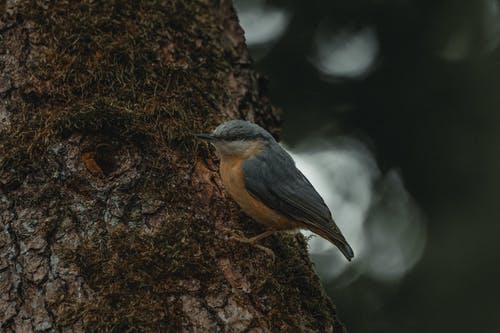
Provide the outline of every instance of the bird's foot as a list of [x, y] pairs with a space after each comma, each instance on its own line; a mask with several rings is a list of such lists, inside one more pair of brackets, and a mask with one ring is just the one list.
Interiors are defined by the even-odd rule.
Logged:
[[271, 258], [274, 263], [275, 259], [275, 255], [273, 251], [269, 248], [256, 243], [256, 241], [259, 239], [255, 239], [256, 237], [251, 238], [247, 238], [243, 236], [238, 235], [235, 231], [230, 237], [231, 240], [234, 240], [243, 243], [248, 244], [254, 247], [259, 249], [265, 253]]

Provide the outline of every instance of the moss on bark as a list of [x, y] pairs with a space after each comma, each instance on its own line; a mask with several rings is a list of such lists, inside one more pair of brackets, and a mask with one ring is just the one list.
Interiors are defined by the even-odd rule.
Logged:
[[0, 234], [1, 279], [0, 292], [7, 296], [0, 299], [0, 325], [6, 331], [41, 330], [131, 332], [154, 331], [301, 331], [342, 331], [333, 306], [323, 291], [306, 254], [306, 245], [302, 236], [276, 235], [263, 242], [276, 253], [276, 263], [254, 248], [228, 239], [231, 232], [240, 229], [247, 234], [259, 232], [259, 226], [240, 213], [222, 189], [210, 148], [195, 141], [193, 134], [209, 131], [222, 121], [232, 118], [244, 118], [260, 123], [276, 135], [280, 117], [263, 92], [263, 79], [251, 70], [242, 34], [230, 2], [172, 0], [168, 1], [34, 1], [0, 2], [0, 65], [3, 74], [0, 78], [0, 115], [6, 119], [0, 126], [0, 219], [4, 232]]

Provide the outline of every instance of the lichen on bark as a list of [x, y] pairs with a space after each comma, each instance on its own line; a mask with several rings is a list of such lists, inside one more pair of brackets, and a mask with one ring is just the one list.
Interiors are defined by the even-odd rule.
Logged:
[[211, 149], [196, 141], [193, 134], [208, 131], [222, 121], [233, 118], [245, 118], [261, 124], [277, 136], [280, 117], [263, 92], [263, 79], [253, 70], [232, 5], [227, 1], [90, 1], [0, 1], [0, 278], [0, 327], [6, 332], [56, 331], [167, 332], [189, 331], [208, 332], [221, 330], [230, 332], [303, 331], [342, 331], [333, 306], [321, 287], [307, 256], [305, 241], [301, 235], [276, 235], [264, 241], [276, 254], [276, 262], [254, 248], [231, 240], [227, 237], [236, 230], [249, 234], [259, 232], [259, 227], [239, 212], [222, 188]]

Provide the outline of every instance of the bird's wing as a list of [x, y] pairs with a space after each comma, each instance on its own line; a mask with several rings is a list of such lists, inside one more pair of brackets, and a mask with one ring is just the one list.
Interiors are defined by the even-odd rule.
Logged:
[[307, 228], [325, 238], [337, 246], [347, 259], [351, 260], [354, 256], [353, 251], [332, 218], [329, 210], [321, 197], [302, 173], [297, 169], [291, 156], [276, 143], [270, 143], [262, 151], [243, 162], [243, 173], [246, 189], [253, 195], [269, 207], [286, 216], [304, 224]]
[[247, 190], [269, 207], [288, 217], [312, 227], [333, 232], [340, 232], [332, 219], [331, 214], [328, 208], [321, 197], [302, 173], [297, 169], [293, 160], [290, 155], [277, 144], [272, 144], [265, 147], [263, 151], [253, 157], [248, 159], [243, 162], [243, 173]]

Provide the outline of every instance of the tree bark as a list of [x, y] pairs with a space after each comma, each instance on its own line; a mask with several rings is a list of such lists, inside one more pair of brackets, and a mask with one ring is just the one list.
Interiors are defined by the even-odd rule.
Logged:
[[5, 1], [0, 1], [0, 321], [1, 332], [107, 332], [301, 332], [340, 332], [344, 330], [308, 259], [304, 238], [300, 235], [276, 234], [261, 243], [275, 251], [275, 261], [258, 249], [229, 239], [230, 234], [240, 231], [249, 237], [262, 229], [241, 213], [221, 187], [212, 150], [192, 137], [194, 133], [209, 131], [222, 121], [236, 118], [251, 119], [278, 135], [279, 115], [263, 93], [265, 80], [253, 71], [239, 23], [229, 0], [112, 1]]

